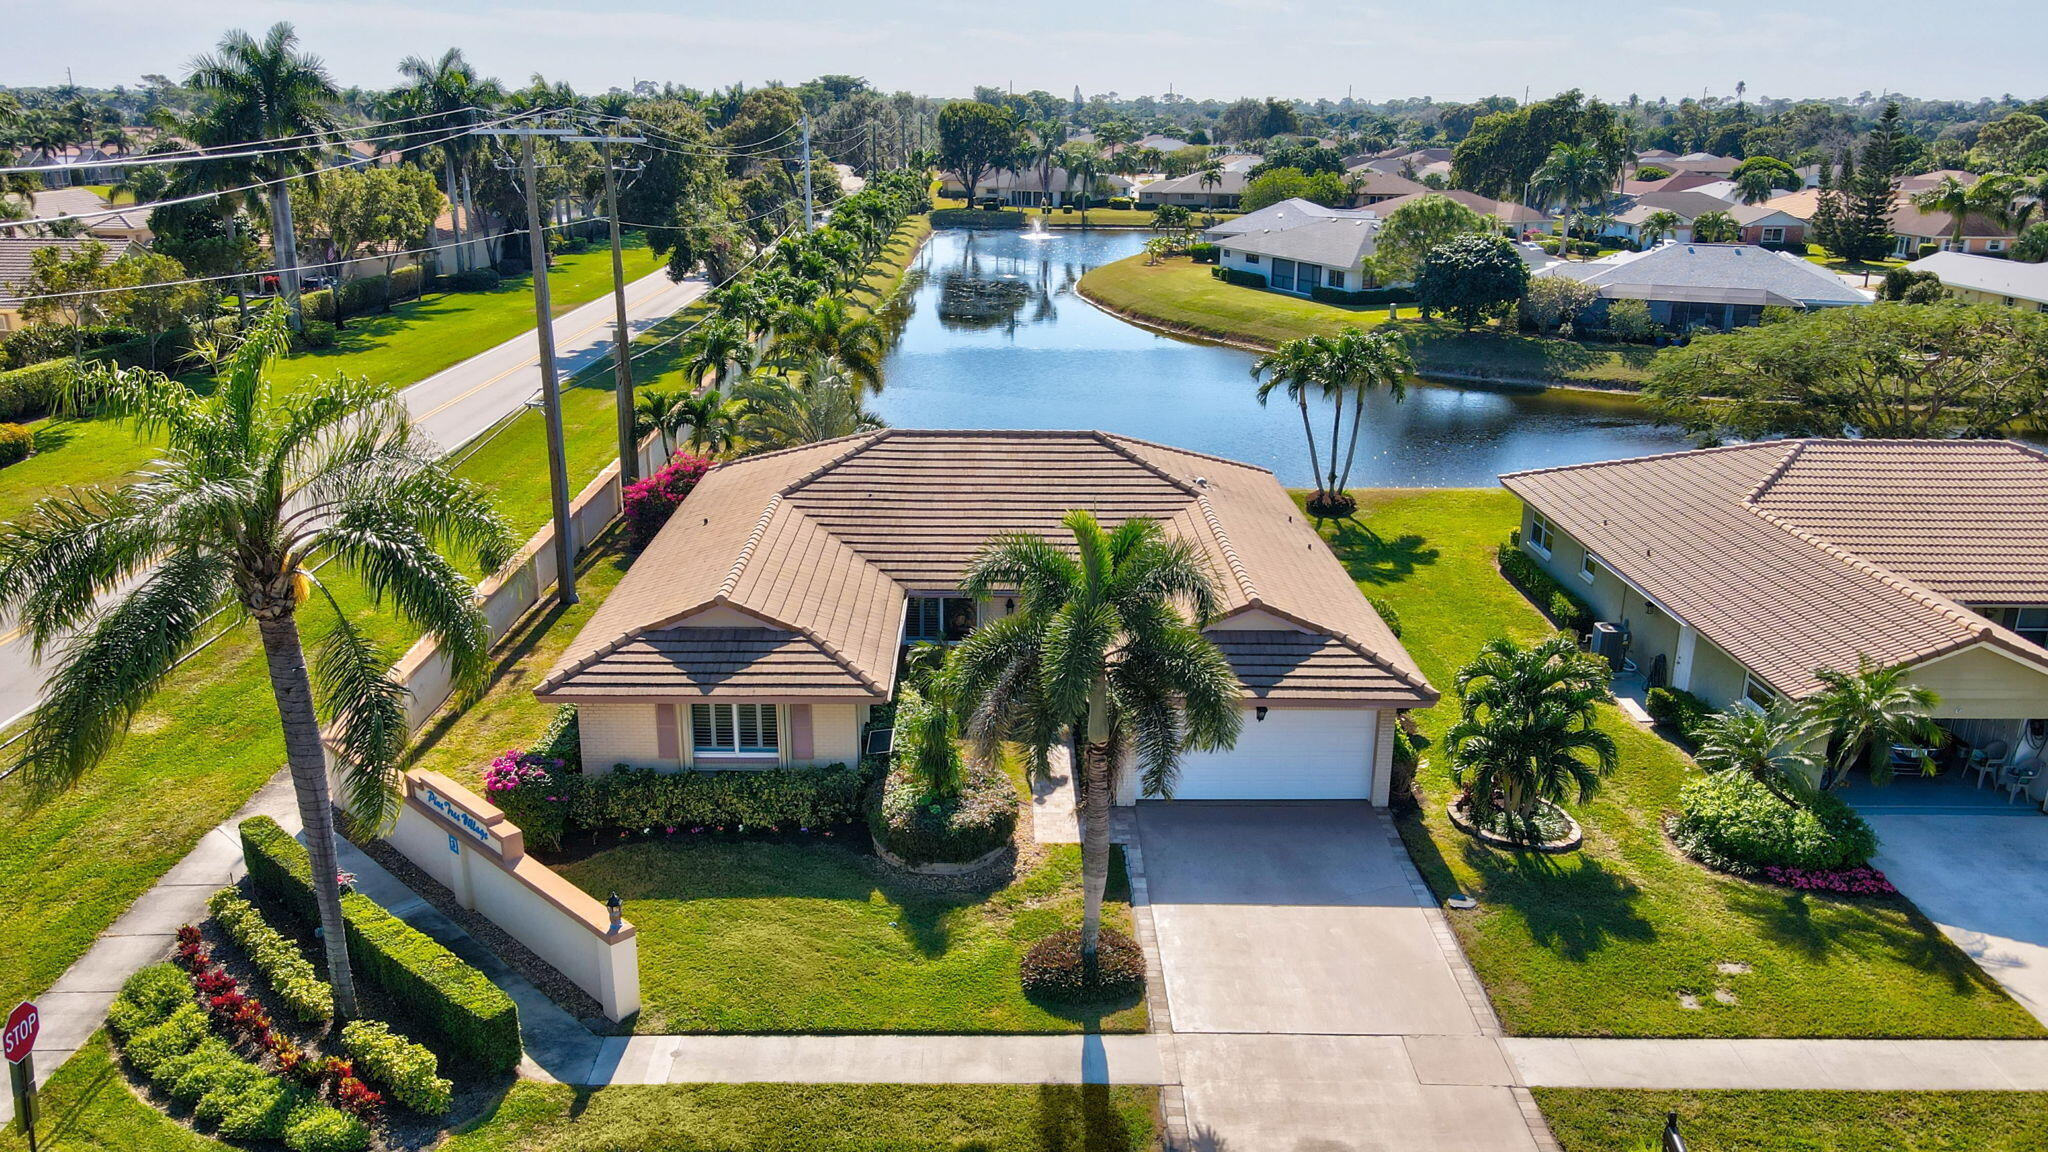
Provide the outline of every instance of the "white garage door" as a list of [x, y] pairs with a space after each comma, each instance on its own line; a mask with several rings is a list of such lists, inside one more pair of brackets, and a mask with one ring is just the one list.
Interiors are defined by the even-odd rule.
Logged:
[[1174, 798], [1196, 800], [1370, 799], [1377, 712], [1370, 709], [1289, 709], [1273, 707], [1263, 721], [1257, 720], [1253, 709], [1247, 708], [1237, 746], [1223, 752], [1190, 752], [1183, 757]]

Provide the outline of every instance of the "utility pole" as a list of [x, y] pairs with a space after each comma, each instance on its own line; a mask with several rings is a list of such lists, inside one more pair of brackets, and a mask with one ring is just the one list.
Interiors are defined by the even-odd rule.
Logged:
[[807, 112], [801, 117], [802, 129], [802, 140], [801, 157], [803, 169], [803, 194], [805, 231], [809, 232], [815, 229], [815, 221], [812, 185], [811, 129]]
[[529, 230], [529, 255], [532, 271], [543, 412], [545, 418], [558, 575], [558, 602], [565, 606], [575, 604], [575, 543], [572, 538], [561, 404], [557, 371], [547, 268], [547, 238], [542, 222], [534, 141], [537, 136], [570, 136], [574, 129], [520, 128], [475, 129], [479, 134], [516, 136], [520, 139], [521, 151], [518, 166], [525, 193]]
[[[621, 167], [613, 162], [612, 145], [645, 143], [646, 137], [578, 136], [564, 138], [569, 142], [601, 143], [605, 182], [605, 210], [608, 218], [614, 278], [615, 330], [614, 362], [616, 422], [618, 435], [621, 486], [638, 480], [638, 446], [634, 431], [635, 404], [630, 352], [630, 335], [624, 290], [621, 233], [618, 199], [618, 175]], [[629, 171], [638, 172], [645, 166], [636, 163]]]

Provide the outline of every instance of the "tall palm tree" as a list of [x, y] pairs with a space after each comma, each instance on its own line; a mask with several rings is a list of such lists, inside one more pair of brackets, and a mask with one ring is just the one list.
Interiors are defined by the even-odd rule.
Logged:
[[1562, 633], [1524, 648], [1505, 636], [1491, 641], [1456, 676], [1461, 700], [1461, 719], [1447, 734], [1446, 744], [1477, 809], [1492, 810], [1499, 795], [1498, 811], [1525, 826], [1534, 817], [1539, 800], [1558, 803], [1575, 794], [1583, 803], [1618, 762], [1615, 741], [1597, 726], [1597, 705], [1611, 699], [1606, 663], [1580, 649], [1573, 637]]
[[[1326, 361], [1322, 375], [1333, 404], [1332, 456], [1333, 492], [1346, 493], [1362, 426], [1366, 395], [1384, 388], [1397, 403], [1405, 398], [1405, 382], [1416, 368], [1399, 336], [1383, 332], [1367, 332], [1349, 327], [1328, 342], [1323, 353]], [[1347, 394], [1353, 402], [1349, 442], [1341, 473], [1335, 469], [1335, 443], [1341, 429], [1343, 401]]]
[[1693, 734], [1698, 746], [1694, 759], [1700, 768], [1708, 774], [1751, 778], [1787, 804], [1797, 806], [1814, 796], [1822, 759], [1809, 750], [1814, 727], [1810, 718], [1799, 707], [1782, 704], [1765, 712], [1741, 704], [1701, 720]]
[[[1544, 162], [1531, 177], [1528, 191], [1542, 198], [1561, 202], [1563, 218], [1570, 219], [1582, 205], [1605, 201], [1615, 168], [1592, 146], [1567, 143], [1559, 143], [1553, 147]], [[1564, 248], [1569, 259], [1569, 244]]]
[[[214, 53], [202, 55], [192, 62], [187, 83], [214, 101], [205, 115], [222, 143], [306, 136], [316, 139], [337, 125], [331, 108], [341, 97], [320, 57], [300, 50], [298, 37], [290, 22], [278, 22], [258, 41], [239, 29], [225, 34]], [[291, 305], [294, 327], [300, 324], [296, 246], [287, 177], [318, 170], [319, 149], [306, 147], [276, 151], [254, 162], [255, 170], [267, 181], [274, 247], [280, 287]]]
[[1214, 191], [1223, 181], [1223, 173], [1221, 167], [1212, 162], [1204, 166], [1200, 173], [1199, 182], [1205, 194], [1213, 198]]
[[1311, 337], [1284, 343], [1255, 362], [1251, 370], [1252, 377], [1260, 382], [1256, 395], [1263, 408], [1275, 389], [1282, 389], [1287, 397], [1297, 404], [1304, 430], [1311, 473], [1317, 480], [1311, 503], [1327, 504], [1337, 497], [1325, 483], [1309, 411], [1310, 394], [1322, 391], [1321, 362], [1315, 346], [1309, 343]]
[[1084, 142], [1069, 145], [1063, 150], [1063, 166], [1066, 170], [1070, 181], [1079, 187], [1081, 200], [1081, 224], [1085, 228], [1088, 222], [1088, 207], [1093, 196], [1096, 183], [1102, 176], [1105, 166], [1105, 159], [1100, 146]]
[[[1872, 783], [1881, 784], [1888, 780], [1890, 755], [1893, 745], [1926, 748], [1937, 746], [1946, 736], [1930, 715], [1940, 701], [1934, 691], [1908, 681], [1905, 666], [1882, 667], [1860, 656], [1855, 672], [1819, 668], [1815, 673], [1823, 688], [1805, 701], [1807, 715], [1827, 736], [1830, 762], [1823, 788], [1839, 785], [1859, 759], [1866, 760]], [[1930, 775], [1936, 770], [1931, 760], [1923, 755], [1922, 769]]]
[[1643, 221], [1639, 228], [1646, 246], [1652, 246], [1658, 241], [1668, 236], [1674, 236], [1683, 223], [1682, 219], [1673, 211], [1666, 209], [1659, 209], [1650, 213]]
[[470, 555], [491, 570], [510, 554], [509, 534], [480, 488], [452, 476], [433, 447], [416, 438], [393, 386], [337, 376], [287, 398], [271, 393], [264, 368], [287, 347], [285, 313], [274, 303], [229, 358], [216, 391], [205, 397], [156, 372], [108, 372], [96, 381], [108, 412], [144, 436], [161, 436], [165, 453], [126, 488], [83, 487], [44, 499], [0, 533], [0, 605], [14, 612], [39, 653], [63, 641], [46, 699], [31, 716], [18, 765], [32, 792], [44, 795], [70, 786], [108, 754], [221, 609], [237, 609], [257, 622], [306, 838], [330, 977], [341, 1013], [357, 1014], [336, 880], [335, 827], [320, 719], [334, 743], [345, 802], [363, 827], [379, 827], [394, 810], [393, 782], [407, 737], [403, 687], [388, 677], [391, 661], [339, 608], [309, 672], [297, 620], [302, 605], [320, 585], [313, 571], [317, 557], [338, 560], [442, 646], [460, 683], [474, 684], [487, 667], [488, 635], [470, 583], [442, 549]]
[[1052, 171], [1068, 139], [1068, 127], [1063, 121], [1054, 118], [1028, 124], [1031, 136], [1029, 148], [1032, 162], [1040, 171], [1043, 208], [1049, 212], [1052, 205], [1050, 182]]
[[753, 341], [742, 321], [717, 314], [698, 325], [682, 342], [680, 368], [691, 392], [707, 387], [714, 392], [721, 389], [729, 373], [745, 374], [755, 366], [756, 350]]
[[1969, 216], [1982, 215], [2005, 221], [2012, 216], [2014, 202], [2022, 187], [2020, 179], [2004, 174], [1992, 174], [1981, 178], [1972, 184], [1964, 184], [1951, 175], [1944, 175], [1936, 185], [1911, 196], [1912, 204], [1923, 211], [1948, 213], [1953, 220], [1950, 242], [1954, 250], [1962, 250]]
[[887, 348], [883, 326], [869, 314], [855, 314], [841, 297], [827, 295], [808, 307], [794, 307], [784, 310], [777, 319], [773, 347], [778, 355], [800, 359], [816, 356], [834, 360], [865, 388], [879, 391], [882, 385], [882, 362]]
[[743, 406], [738, 428], [750, 451], [765, 451], [833, 439], [885, 427], [884, 423], [862, 406], [860, 385], [842, 367], [821, 357], [813, 357], [797, 369], [785, 372], [758, 373], [735, 388], [733, 398]]
[[[410, 125], [412, 131], [436, 130], [445, 133], [475, 121], [474, 109], [497, 97], [495, 84], [479, 79], [459, 48], [451, 48], [431, 61], [419, 56], [408, 56], [398, 64], [399, 73], [408, 81], [389, 94], [394, 107], [409, 117], [432, 117]], [[468, 215], [458, 172], [475, 146], [475, 138], [464, 135], [445, 142], [438, 147], [455, 240], [455, 265], [459, 270], [468, 264], [467, 240], [474, 240], [475, 220]]]
[[1017, 592], [1017, 612], [978, 626], [953, 652], [951, 689], [963, 714], [963, 729], [982, 757], [993, 756], [999, 741], [1017, 741], [1040, 770], [1063, 735], [1080, 742], [1084, 911], [1080, 947], [1084, 959], [1093, 963], [1109, 866], [1109, 820], [1116, 764], [1133, 752], [1147, 792], [1170, 796], [1184, 750], [1230, 748], [1240, 731], [1239, 684], [1226, 659], [1201, 630], [1219, 608], [1215, 575], [1203, 554], [1188, 540], [1170, 538], [1158, 522], [1135, 517], [1110, 532], [1086, 510], [1074, 510], [1061, 521], [1072, 537], [1071, 549], [1022, 531], [997, 534], [986, 543], [961, 580], [962, 594], [977, 599]]

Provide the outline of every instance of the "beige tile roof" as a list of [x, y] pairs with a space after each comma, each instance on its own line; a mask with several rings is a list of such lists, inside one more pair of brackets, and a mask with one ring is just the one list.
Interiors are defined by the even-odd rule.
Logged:
[[1798, 440], [1756, 444], [1507, 474], [1501, 482], [1587, 547], [1632, 584], [1783, 693], [1799, 698], [1816, 688], [1815, 668], [1853, 668], [1860, 654], [1884, 664], [1914, 663], [1986, 641], [2048, 668], [2048, 653], [1959, 604], [2048, 600], [2048, 458], [2031, 448], [2007, 442]]
[[[722, 464], [712, 469], [589, 622], [537, 690], [551, 701], [715, 693], [762, 697], [879, 699], [890, 695], [906, 596], [954, 591], [967, 564], [993, 533], [1019, 530], [1062, 540], [1060, 516], [1085, 507], [1111, 525], [1144, 515], [1202, 546], [1220, 579], [1226, 616], [1244, 615], [1260, 632], [1215, 630], [1246, 656], [1240, 676], [1261, 697], [1397, 707], [1427, 706], [1436, 693], [1269, 471], [1231, 461], [1096, 432], [890, 430]], [[1305, 637], [1289, 646], [1244, 639], [1273, 633]]]

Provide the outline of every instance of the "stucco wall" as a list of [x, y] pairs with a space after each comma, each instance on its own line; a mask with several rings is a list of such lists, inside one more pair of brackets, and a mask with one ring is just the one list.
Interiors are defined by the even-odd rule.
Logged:
[[640, 703], [595, 704], [577, 704], [578, 727], [583, 761], [587, 772], [609, 771], [617, 763], [643, 768], [679, 768], [680, 760], [675, 757], [662, 758], [659, 754], [659, 735], [655, 705]]
[[[661, 726], [657, 705], [650, 703], [587, 703], [578, 705], [580, 743], [586, 772], [603, 772], [622, 762], [633, 767], [677, 770], [684, 766], [688, 701], [674, 704], [677, 755], [663, 757], [660, 752]], [[782, 708], [784, 758], [793, 765], [853, 764], [858, 760], [862, 705], [851, 703], [815, 703]], [[807, 743], [802, 723], [794, 713], [795, 708], [809, 709]], [[755, 761], [736, 766], [747, 768], [773, 767], [773, 762]]]
[[1724, 651], [1701, 636], [1696, 642], [1689, 690], [1717, 709], [1730, 705], [1742, 696], [1746, 673], [1745, 669]]
[[2028, 719], [2048, 714], [2048, 675], [1982, 645], [1918, 667], [1910, 673], [1911, 679], [1935, 691], [1942, 698], [1934, 713], [1937, 718]]

